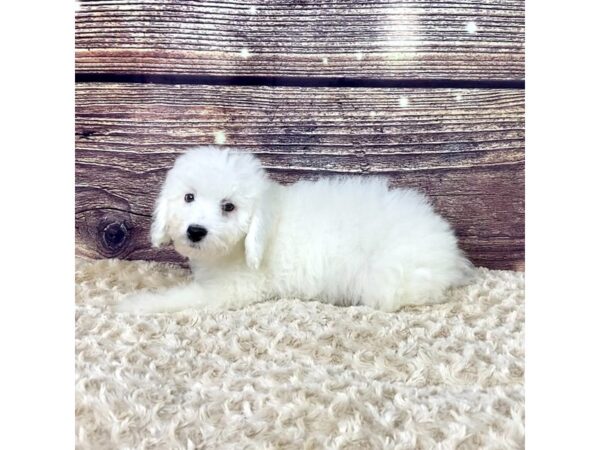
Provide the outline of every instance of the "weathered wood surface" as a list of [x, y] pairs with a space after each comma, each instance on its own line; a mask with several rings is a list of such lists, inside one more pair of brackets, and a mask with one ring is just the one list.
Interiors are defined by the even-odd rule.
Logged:
[[78, 73], [115, 74], [241, 76], [348, 77], [399, 80], [524, 80], [524, 0], [457, 0], [440, 2], [432, 0], [389, 1], [379, 0], [309, 2], [292, 0], [279, 0], [240, 2], [236, 0], [175, 2], [164, 0], [109, 0], [82, 2], [76, 16], [76, 68]]
[[301, 178], [343, 173], [390, 176], [393, 185], [419, 188], [431, 196], [437, 209], [456, 226], [463, 247], [475, 263], [493, 268], [522, 268], [524, 255], [524, 92], [519, 90], [375, 89], [194, 86], [102, 83], [76, 85], [76, 221], [78, 253], [86, 256], [181, 261], [172, 250], [151, 250], [147, 235], [152, 207], [161, 182], [176, 155], [193, 145], [212, 144], [217, 139], [226, 139], [226, 144], [257, 154], [274, 178], [287, 184]]

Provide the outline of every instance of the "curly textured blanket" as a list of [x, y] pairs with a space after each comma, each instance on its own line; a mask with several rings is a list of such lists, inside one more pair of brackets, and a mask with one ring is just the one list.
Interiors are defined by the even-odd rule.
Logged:
[[224, 448], [379, 448], [415, 449], [486, 448], [522, 448], [524, 444], [524, 302], [524, 274], [515, 272], [478, 269], [478, 279], [471, 286], [448, 292], [449, 303], [431, 306], [411, 307], [392, 314], [361, 307], [341, 307], [289, 299], [253, 305], [237, 311], [215, 312], [192, 310], [173, 314], [138, 316], [115, 314], [109, 307], [135, 289], [170, 286], [188, 278], [186, 270], [167, 265], [143, 262], [76, 260], [76, 448], [159, 448], [163, 449]]

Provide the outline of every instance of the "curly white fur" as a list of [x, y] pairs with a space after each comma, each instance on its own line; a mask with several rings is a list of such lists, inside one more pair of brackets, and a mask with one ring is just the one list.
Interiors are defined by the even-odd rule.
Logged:
[[[412, 189], [389, 189], [386, 178], [358, 177], [333, 177], [283, 186], [269, 179], [258, 160], [253, 155], [209, 147], [202, 147], [191, 150], [179, 157], [168, 174], [157, 202], [150, 238], [155, 246], [173, 242], [176, 250], [189, 259], [195, 282], [160, 292], [145, 292], [129, 297], [117, 307], [119, 311], [140, 313], [174, 311], [191, 307], [236, 308], [267, 299], [290, 297], [343, 305], [365, 305], [386, 311], [395, 311], [404, 305], [440, 302], [447, 288], [464, 283], [471, 272], [471, 266], [458, 247], [456, 238], [449, 224], [435, 212], [426, 197]], [[192, 242], [187, 232], [190, 226], [203, 227], [207, 233], [199, 242]], [[235, 205], [233, 211], [225, 211], [222, 206], [228, 203]], [[193, 194], [193, 201], [186, 201], [186, 194]]]

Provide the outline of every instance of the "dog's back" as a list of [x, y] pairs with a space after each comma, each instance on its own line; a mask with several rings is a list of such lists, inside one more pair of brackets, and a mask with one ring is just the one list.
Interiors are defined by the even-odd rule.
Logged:
[[385, 303], [418, 303], [435, 300], [445, 288], [460, 281], [462, 268], [468, 265], [457, 246], [455, 237], [448, 223], [434, 212], [426, 197], [416, 191], [407, 189], [389, 189], [385, 177], [332, 177], [313, 181], [302, 181], [284, 189], [277, 206], [279, 220], [265, 257], [266, 268], [279, 295], [323, 299], [335, 303], [353, 304], [378, 302], [380, 307], [386, 310]]

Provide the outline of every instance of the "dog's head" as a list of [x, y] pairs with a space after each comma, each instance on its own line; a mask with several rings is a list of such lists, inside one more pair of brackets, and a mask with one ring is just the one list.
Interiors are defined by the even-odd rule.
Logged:
[[269, 180], [255, 156], [209, 147], [194, 148], [178, 157], [173, 167], [168, 173], [155, 207], [151, 232], [151, 243], [157, 247], [172, 241], [177, 251], [188, 258], [207, 261], [218, 259], [241, 248], [243, 240], [246, 259], [251, 267], [258, 268], [264, 248], [264, 216], [261, 204], [269, 185]]

